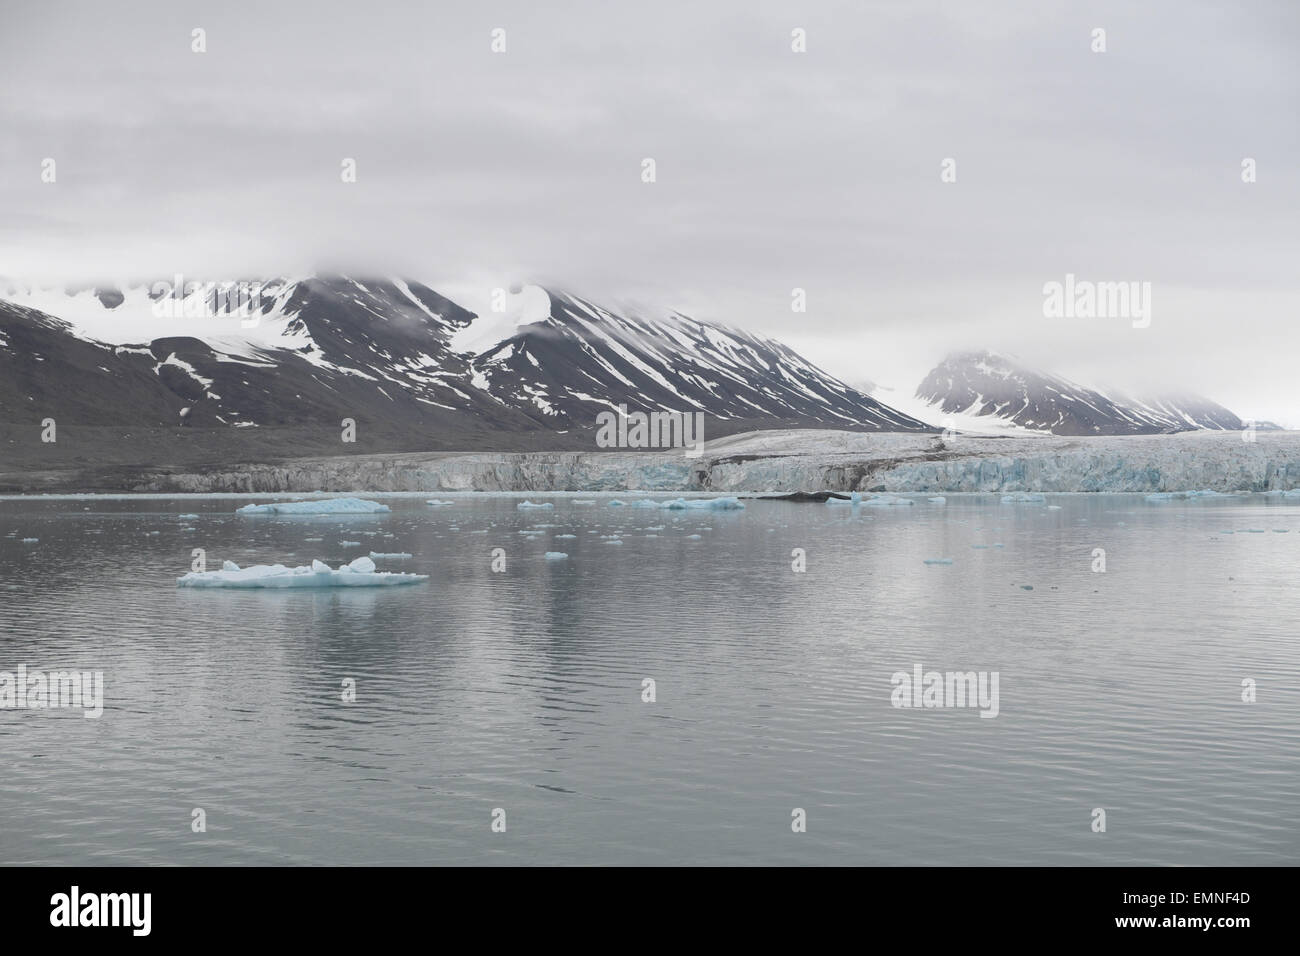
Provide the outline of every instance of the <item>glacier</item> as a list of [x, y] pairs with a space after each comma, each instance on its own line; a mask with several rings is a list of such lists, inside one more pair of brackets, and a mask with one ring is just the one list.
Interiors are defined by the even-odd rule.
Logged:
[[332, 492], [554, 492], [788, 493], [825, 491], [897, 494], [1106, 492], [1151, 493], [1203, 490], [1223, 492], [1300, 490], [1300, 432], [1259, 432], [1251, 443], [1235, 432], [1197, 431], [1174, 434], [1083, 438], [1055, 436], [949, 437], [940, 444], [934, 434], [873, 433], [815, 429], [783, 429], [742, 433], [707, 442], [698, 460], [671, 453], [614, 451], [498, 453], [424, 453], [345, 456], [238, 465], [196, 473], [156, 472], [133, 478], [128, 488], [136, 493], [298, 493], [320, 489]]

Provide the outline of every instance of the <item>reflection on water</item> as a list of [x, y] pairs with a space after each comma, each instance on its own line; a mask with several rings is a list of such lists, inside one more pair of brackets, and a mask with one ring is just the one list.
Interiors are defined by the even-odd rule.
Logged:
[[[0, 668], [103, 670], [106, 712], [96, 721], [68, 711], [0, 711], [0, 863], [486, 863], [1295, 864], [1300, 846], [1300, 627], [1291, 584], [1300, 542], [1300, 510], [1266, 498], [1150, 505], [1137, 496], [1060, 496], [1044, 504], [1003, 505], [993, 496], [875, 509], [757, 501], [738, 514], [556, 505], [554, 511], [518, 511], [512, 498], [458, 496], [450, 508], [391, 498], [392, 515], [319, 518], [235, 517], [236, 500], [0, 500]], [[176, 589], [197, 547], [210, 563], [338, 563], [368, 552], [413, 552], [414, 560], [384, 567], [430, 574], [429, 584], [397, 589], [256, 592]], [[1000, 672], [1000, 716], [985, 720], [974, 710], [892, 708], [891, 674], [913, 668]], [[807, 810], [807, 833], [790, 832], [794, 807]], [[1094, 807], [1107, 809], [1107, 833], [1090, 831]], [[1258, 702], [1241, 702], [1245, 678], [1257, 681]], [[191, 812], [206, 811], [207, 833], [191, 832]], [[505, 549], [506, 572], [491, 571], [492, 548]], [[791, 571], [794, 548], [806, 551], [807, 572]], [[496, 807], [506, 810], [507, 832], [491, 832]], [[1096, 547], [1106, 550], [1106, 573], [1091, 572]], [[356, 703], [342, 703], [344, 680], [356, 680]], [[655, 703], [641, 702], [644, 679], [655, 681]]]

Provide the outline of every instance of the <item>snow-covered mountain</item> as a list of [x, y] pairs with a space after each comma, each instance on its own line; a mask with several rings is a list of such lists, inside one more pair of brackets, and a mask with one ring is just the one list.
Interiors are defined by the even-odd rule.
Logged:
[[786, 422], [814, 426], [896, 431], [921, 430], [923, 423], [902, 414], [820, 370], [781, 343], [734, 329], [699, 321], [675, 312], [656, 317], [605, 308], [572, 294], [548, 291], [534, 314], [504, 339], [474, 358], [477, 382], [499, 399], [550, 427], [589, 426], [600, 412], [626, 405], [631, 412], [661, 409], [706, 413], [709, 419], [758, 425]]
[[[430, 436], [472, 429], [529, 430], [533, 422], [470, 385], [470, 357], [452, 350], [448, 338], [474, 316], [424, 286], [400, 281], [323, 277], [259, 283], [255, 308], [239, 311], [199, 289], [179, 298], [157, 294], [161, 284], [141, 283], [121, 287], [64, 291], [8, 289], [9, 294], [44, 308], [0, 302], [0, 335], [11, 341], [0, 348], [6, 383], [0, 420], [26, 419], [51, 403], [36, 397], [76, 390], [96, 408], [93, 416], [71, 415], [71, 422], [193, 426], [328, 425], [336, 431], [345, 417], [391, 434], [410, 433], [415, 448]], [[149, 394], [122, 391], [121, 380], [152, 379], [155, 387]], [[56, 375], [61, 361], [75, 356], [81, 366]]]
[[69, 289], [42, 289], [0, 282], [0, 406], [0, 422], [38, 420], [57, 411], [74, 424], [186, 425], [191, 427], [328, 426], [337, 435], [342, 418], [393, 436], [392, 447], [455, 447], [467, 433], [554, 433], [595, 428], [597, 413], [607, 409], [697, 411], [735, 428], [797, 425], [911, 431], [924, 426], [832, 378], [778, 342], [672, 314], [656, 319], [616, 314], [577, 297], [531, 288], [519, 299], [532, 303], [471, 351], [478, 317], [419, 282], [320, 275], [245, 283], [257, 296], [235, 296], [230, 287], [148, 282]]
[[1054, 374], [1034, 369], [1013, 358], [986, 351], [953, 352], [927, 374], [914, 393], [915, 404], [905, 406], [913, 414], [941, 424], [951, 416], [959, 425], [988, 423], [990, 431], [1036, 431], [1071, 436], [1169, 433], [1197, 429], [1233, 430], [1243, 428], [1243, 422], [1229, 410], [1204, 397], [1189, 393], [1169, 393], [1153, 396], [1135, 396], [1111, 389], [1101, 390], [1079, 384]]

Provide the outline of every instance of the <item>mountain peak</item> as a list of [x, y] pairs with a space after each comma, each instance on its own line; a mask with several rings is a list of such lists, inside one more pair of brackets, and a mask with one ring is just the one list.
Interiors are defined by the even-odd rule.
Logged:
[[953, 415], [988, 421], [990, 425], [1012, 426], [1064, 435], [1105, 435], [1166, 433], [1201, 428], [1234, 430], [1243, 426], [1236, 415], [1206, 398], [1189, 393], [1163, 394], [1138, 398], [1114, 389], [1101, 390], [1082, 385], [1053, 373], [1032, 368], [1013, 357], [985, 350], [951, 352], [923, 378], [914, 395], [931, 409], [927, 417], [937, 419]]

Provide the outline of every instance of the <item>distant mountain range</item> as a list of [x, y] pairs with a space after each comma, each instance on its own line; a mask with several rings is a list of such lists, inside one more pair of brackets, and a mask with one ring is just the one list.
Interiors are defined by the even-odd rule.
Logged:
[[[0, 424], [37, 422], [49, 416], [73, 425], [215, 428], [318, 426], [349, 418], [389, 436], [387, 447], [491, 447], [493, 436], [578, 434], [595, 428], [597, 414], [605, 410], [702, 412], [714, 436], [759, 428], [833, 428], [879, 431], [934, 431], [957, 418], [961, 427], [1047, 431], [1062, 435], [1114, 435], [1244, 427], [1235, 414], [1206, 399], [1187, 394], [1141, 398], [1085, 387], [988, 352], [953, 353], [930, 372], [911, 396], [849, 386], [775, 340], [670, 312], [659, 316], [605, 307], [570, 293], [530, 288], [514, 298], [502, 316], [478, 316], [419, 282], [317, 275], [267, 280], [251, 315], [209, 298], [204, 287], [175, 298], [153, 283], [47, 290], [0, 282]], [[495, 325], [484, 341], [480, 328]]]
[[1136, 396], [1112, 389], [1103, 390], [1082, 385], [1050, 372], [1034, 369], [1011, 357], [987, 351], [954, 352], [932, 369], [917, 387], [908, 411], [928, 421], [942, 422], [949, 417], [959, 418], [964, 425], [985, 423], [991, 429], [1009, 427], [1068, 436], [1170, 433], [1195, 429], [1238, 430], [1245, 426], [1236, 414], [1204, 397], [1187, 392]]

